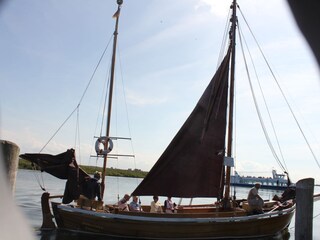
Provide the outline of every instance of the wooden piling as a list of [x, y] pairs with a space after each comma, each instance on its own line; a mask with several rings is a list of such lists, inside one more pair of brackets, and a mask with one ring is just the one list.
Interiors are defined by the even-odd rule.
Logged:
[[0, 140], [0, 154], [2, 154], [1, 158], [4, 160], [4, 166], [7, 174], [7, 178], [11, 189], [13, 194], [14, 194], [15, 188], [16, 176], [18, 167], [20, 148], [15, 143], [8, 141], [4, 140]]
[[296, 205], [295, 228], [295, 240], [312, 240], [313, 222], [313, 204], [314, 182], [314, 178], [308, 178], [300, 180], [296, 184]]
[[49, 201], [50, 195], [48, 192], [44, 192], [42, 195], [41, 200], [42, 210], [43, 220], [41, 228], [41, 230], [51, 230], [56, 228], [56, 227], [52, 219], [53, 217], [51, 213], [51, 211], [49, 205]]

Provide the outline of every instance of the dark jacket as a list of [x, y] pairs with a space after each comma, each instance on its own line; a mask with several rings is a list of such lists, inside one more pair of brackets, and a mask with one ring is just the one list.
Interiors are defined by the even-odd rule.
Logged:
[[93, 178], [91, 178], [84, 182], [82, 194], [88, 198], [89, 199], [93, 200], [97, 197], [100, 202], [101, 200], [101, 189], [100, 184], [97, 179]]

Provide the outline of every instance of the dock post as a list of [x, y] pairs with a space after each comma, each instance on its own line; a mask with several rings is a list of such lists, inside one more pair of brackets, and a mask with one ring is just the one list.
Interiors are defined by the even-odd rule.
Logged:
[[4, 161], [4, 166], [6, 170], [7, 174], [7, 178], [13, 195], [14, 195], [15, 188], [16, 176], [18, 167], [20, 148], [15, 143], [8, 141], [4, 140], [0, 140], [0, 155], [1, 153]]
[[313, 204], [314, 182], [314, 178], [308, 178], [300, 180], [296, 184], [296, 204], [295, 227], [295, 240], [312, 240], [313, 222]]

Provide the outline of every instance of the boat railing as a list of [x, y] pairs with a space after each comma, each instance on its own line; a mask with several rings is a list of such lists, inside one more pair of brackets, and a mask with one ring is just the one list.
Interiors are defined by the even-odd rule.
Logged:
[[53, 195], [48, 197], [49, 199], [58, 198], [62, 198], [65, 196], [63, 195]]
[[276, 217], [281, 215], [285, 215], [293, 213], [295, 208], [295, 204], [289, 208], [284, 209], [273, 212], [266, 213], [254, 215], [245, 216], [223, 217], [210, 217], [208, 216], [203, 218], [199, 217], [195, 218], [190, 216], [181, 218], [181, 214], [168, 214], [164, 213], [160, 214], [151, 214], [147, 213], [143, 214], [135, 214], [135, 212], [128, 212], [125, 214], [114, 213], [110, 213], [98, 211], [89, 211], [84, 209], [78, 208], [73, 208], [67, 205], [60, 205], [57, 207], [70, 212], [77, 211], [81, 212], [85, 210], [88, 214], [103, 218], [111, 218], [128, 219], [140, 221], [163, 222], [161, 221], [172, 222], [176, 222], [178, 218], [180, 222], [195, 222], [199, 223], [204, 222], [239, 222], [251, 220], [256, 219], [263, 219]]

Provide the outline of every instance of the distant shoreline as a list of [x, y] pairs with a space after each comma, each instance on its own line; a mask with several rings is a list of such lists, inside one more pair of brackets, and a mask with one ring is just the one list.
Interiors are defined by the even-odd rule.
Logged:
[[[148, 172], [140, 170], [141, 169], [123, 169], [107, 168], [106, 172], [107, 176], [129, 177], [136, 178], [144, 178], [147, 174]], [[102, 167], [93, 166], [79, 165], [85, 172], [92, 175], [93, 173], [97, 171], [102, 172]], [[29, 161], [19, 158], [19, 169], [22, 169], [35, 170], [34, 168]]]

